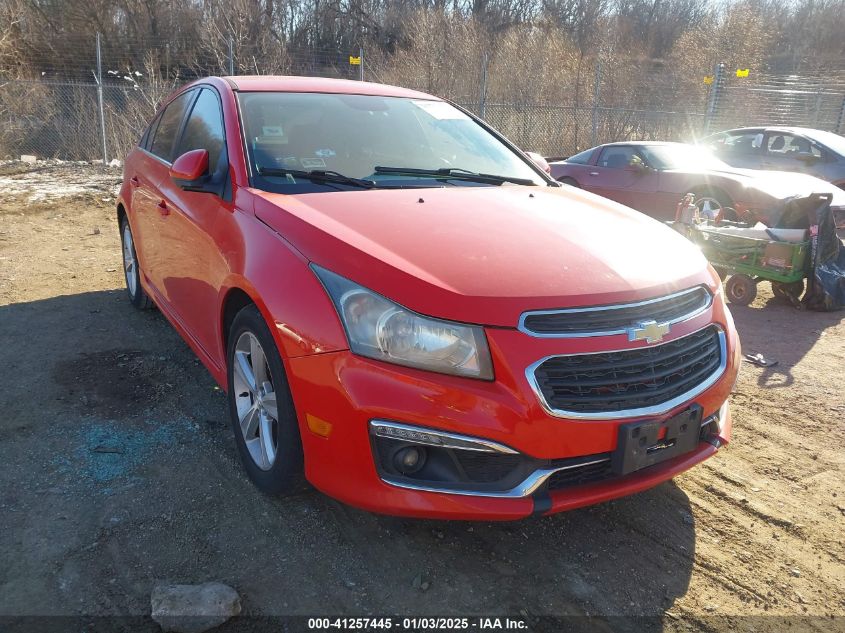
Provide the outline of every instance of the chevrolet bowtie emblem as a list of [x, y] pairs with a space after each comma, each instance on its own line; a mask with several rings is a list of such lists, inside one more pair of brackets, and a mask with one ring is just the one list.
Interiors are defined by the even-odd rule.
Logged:
[[654, 343], [662, 340], [665, 335], [669, 333], [670, 329], [669, 323], [658, 323], [654, 320], [638, 322], [634, 327], [627, 329], [629, 341], [635, 341], [644, 340], [648, 343]]

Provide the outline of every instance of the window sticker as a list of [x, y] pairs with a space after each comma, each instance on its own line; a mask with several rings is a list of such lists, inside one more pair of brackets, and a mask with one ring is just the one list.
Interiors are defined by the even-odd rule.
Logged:
[[331, 149], [320, 149], [315, 151], [315, 155], [322, 158], [326, 158], [336, 156], [336, 152]]
[[321, 158], [302, 158], [300, 161], [303, 167], [307, 169], [325, 169], [326, 165], [325, 161]]
[[416, 101], [412, 101], [413, 104], [424, 111], [431, 116], [439, 120], [469, 120], [468, 116], [459, 110], [444, 102], [434, 101], [425, 101], [420, 100]]
[[284, 136], [283, 130], [282, 126], [262, 126], [262, 135], [272, 137], [279, 137]]

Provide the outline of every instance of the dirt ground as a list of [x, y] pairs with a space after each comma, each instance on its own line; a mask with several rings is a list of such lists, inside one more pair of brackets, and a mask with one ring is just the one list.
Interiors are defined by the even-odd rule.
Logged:
[[[786, 630], [845, 630], [845, 451], [845, 313], [805, 313], [774, 300], [766, 283], [752, 306], [733, 308], [745, 351], [761, 352], [780, 363], [766, 370], [745, 363], [733, 398], [734, 442], [708, 462], [648, 492], [592, 508], [514, 523], [451, 523], [390, 518], [357, 511], [314, 492], [286, 501], [264, 497], [249, 484], [237, 460], [223, 394], [159, 312], [138, 313], [125, 300], [113, 195], [120, 173], [53, 165], [26, 175], [0, 168], [0, 615], [146, 615], [153, 584], [160, 579], [191, 583], [218, 580], [238, 589], [248, 615], [521, 615], [591, 615], [590, 628], [609, 630]], [[68, 181], [82, 184], [55, 196], [44, 193]], [[651, 620], [616, 619], [612, 616], [651, 616]]]

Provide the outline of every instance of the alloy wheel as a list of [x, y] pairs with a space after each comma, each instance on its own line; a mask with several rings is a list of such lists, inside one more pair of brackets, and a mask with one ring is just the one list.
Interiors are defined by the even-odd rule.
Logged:
[[137, 287], [137, 263], [134, 248], [131, 230], [127, 222], [123, 229], [123, 260], [126, 282], [129, 293], [132, 298], [136, 297]]
[[698, 207], [699, 211], [709, 217], [715, 217], [716, 213], [724, 206], [715, 198], [710, 196], [704, 196], [695, 201], [695, 205]]
[[278, 449], [278, 413], [276, 393], [264, 350], [254, 334], [248, 331], [242, 333], [235, 344], [233, 364], [233, 379], [234, 395], [239, 425], [247, 449], [251, 458], [259, 468], [266, 471], [271, 469], [276, 460]]

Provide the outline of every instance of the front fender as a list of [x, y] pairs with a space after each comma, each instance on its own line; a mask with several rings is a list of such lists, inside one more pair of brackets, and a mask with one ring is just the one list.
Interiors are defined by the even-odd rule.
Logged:
[[251, 214], [238, 212], [238, 219], [246, 248], [238, 249], [244, 261], [234, 263], [220, 290], [219, 313], [221, 351], [221, 358], [225, 358], [223, 328], [227, 300], [233, 290], [237, 289], [247, 294], [257, 306], [270, 327], [280, 352], [284, 358], [290, 358], [347, 349], [347, 340], [335, 308], [322, 285], [309, 267], [309, 261], [286, 240]]

